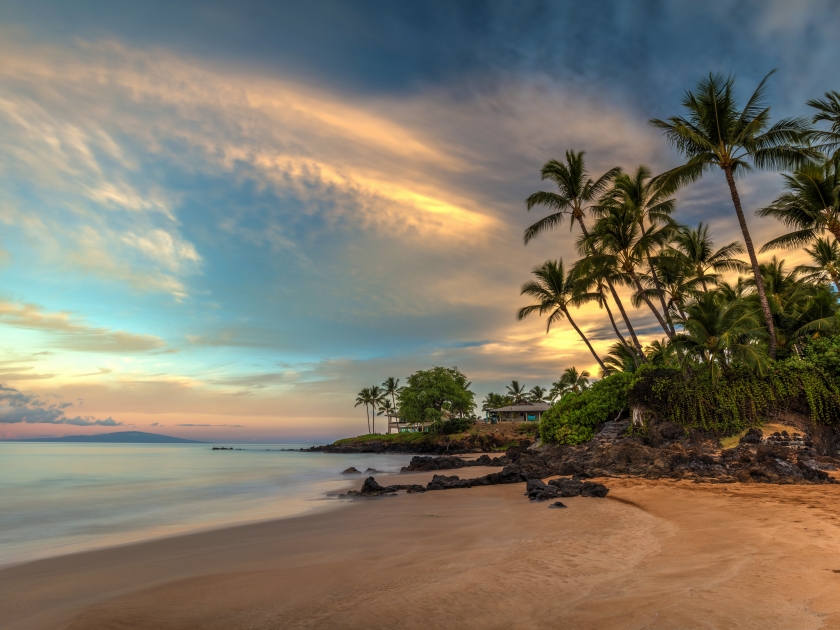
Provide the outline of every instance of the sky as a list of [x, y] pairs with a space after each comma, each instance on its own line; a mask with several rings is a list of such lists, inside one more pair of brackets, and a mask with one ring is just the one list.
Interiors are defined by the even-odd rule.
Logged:
[[[517, 321], [515, 311], [529, 302], [518, 294], [531, 269], [549, 258], [575, 260], [574, 237], [566, 227], [523, 245], [522, 231], [544, 213], [524, 209], [528, 194], [552, 188], [538, 176], [544, 161], [584, 149], [591, 174], [645, 164], [658, 173], [680, 159], [646, 120], [679, 114], [682, 94], [710, 72], [735, 73], [743, 97], [773, 68], [768, 95], [774, 117], [808, 115], [806, 101], [838, 88], [840, 6], [830, 1], [694, 2], [343, 2], [3, 1], [0, 11], [0, 439], [135, 430], [229, 442], [315, 442], [366, 432], [365, 413], [353, 404], [360, 388], [440, 364], [465, 371], [479, 400], [512, 380], [547, 387], [570, 365], [597, 374], [597, 365], [571, 328], [561, 323], [548, 334], [538, 317]], [[690, 226], [705, 220], [720, 244], [740, 238], [723, 176], [711, 174], [678, 194], [677, 220]], [[752, 214], [781, 191], [779, 174], [755, 172], [738, 181], [754, 240], [760, 244], [782, 233], [783, 226]], [[581, 309], [577, 322], [603, 354], [613, 342], [605, 315], [594, 306]], [[646, 341], [660, 338], [651, 315], [637, 309], [630, 314]]]

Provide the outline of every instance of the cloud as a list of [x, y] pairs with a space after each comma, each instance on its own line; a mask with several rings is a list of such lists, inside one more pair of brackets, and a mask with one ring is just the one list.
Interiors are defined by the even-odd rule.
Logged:
[[[33, 330], [45, 333], [56, 347], [83, 352], [140, 353], [159, 350], [165, 346], [164, 340], [151, 335], [141, 335], [92, 326], [86, 323], [84, 319], [67, 312], [49, 313], [42, 310], [39, 306], [31, 304], [16, 304], [0, 301], [0, 324], [23, 329]], [[105, 374], [112, 370], [103, 371], [101, 367], [99, 374]]]
[[65, 424], [77, 426], [119, 426], [123, 422], [116, 422], [110, 417], [104, 420], [86, 416], [67, 417], [64, 410], [71, 407], [73, 403], [58, 403], [48, 404], [36, 395], [26, 394], [16, 389], [0, 384], [0, 424], [14, 424], [18, 423], [37, 424]]

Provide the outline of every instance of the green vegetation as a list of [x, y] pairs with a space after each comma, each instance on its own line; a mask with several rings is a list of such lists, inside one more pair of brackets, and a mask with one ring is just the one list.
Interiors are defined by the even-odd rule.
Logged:
[[408, 377], [406, 386], [400, 390], [398, 400], [401, 421], [409, 423], [432, 422], [433, 431], [441, 433], [462, 431], [469, 426], [469, 420], [475, 408], [474, 393], [468, 389], [470, 385], [466, 377], [457, 367], [452, 368], [436, 367], [431, 369], [418, 371]]
[[[643, 165], [626, 172], [615, 166], [595, 181], [588, 176], [582, 152], [566, 151], [565, 162], [550, 160], [543, 168], [542, 177], [557, 184], [556, 192], [536, 192], [527, 198], [527, 210], [542, 206], [550, 212], [524, 231], [525, 243], [567, 219], [580, 229], [576, 254], [581, 258], [570, 265], [551, 260], [536, 268], [521, 292], [537, 300], [517, 313], [520, 319], [535, 312], [547, 318], [547, 330], [561, 319], [569, 322], [602, 368], [602, 381], [570, 388], [560, 380], [551, 389], [549, 399], [561, 398], [543, 417], [539, 432], [544, 441], [574, 444], [589, 440], [598, 424], [632, 409], [637, 423], [654, 417], [730, 437], [785, 410], [803, 414], [818, 423], [840, 423], [840, 166], [840, 92], [807, 103], [817, 111], [811, 121], [801, 118], [773, 121], [764, 102], [768, 75], [742, 106], [736, 98], [734, 78], [710, 74], [683, 98], [684, 114], [650, 121], [685, 159], [681, 165], [655, 176]], [[753, 169], [783, 171], [784, 192], [757, 216], [780, 220], [790, 231], [763, 246], [760, 251], [801, 246], [813, 263], [790, 268], [777, 257], [759, 264], [735, 180]], [[677, 222], [675, 192], [711, 172], [722, 171], [743, 239], [716, 247], [708, 226], [687, 227]], [[593, 301], [606, 312], [616, 341], [600, 356], [572, 318], [572, 309]], [[642, 346], [618, 290], [630, 293], [630, 303], [654, 321], [665, 337]], [[830, 123], [829, 131], [810, 127], [821, 122]], [[734, 280], [723, 275], [748, 273]], [[622, 317], [613, 317], [613, 304]]]
[[571, 391], [565, 395], [543, 415], [539, 427], [541, 439], [546, 442], [557, 442], [561, 444], [579, 444], [592, 438], [596, 426], [627, 407], [627, 394], [634, 377], [632, 373], [616, 373], [595, 383], [587, 389], [577, 392]]

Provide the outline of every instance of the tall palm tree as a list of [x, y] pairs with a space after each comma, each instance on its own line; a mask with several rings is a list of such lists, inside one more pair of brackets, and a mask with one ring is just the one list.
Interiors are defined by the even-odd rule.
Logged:
[[372, 426], [373, 432], [375, 435], [375, 419], [376, 415], [375, 408], [380, 407], [385, 399], [384, 392], [378, 385], [372, 385], [368, 390], [370, 398], [370, 403], [371, 407], [374, 411], [372, 418], [373, 421]]
[[[606, 194], [602, 204], [594, 208], [596, 217], [604, 212], [604, 202], [608, 205], [617, 203], [624, 205], [633, 213], [643, 233], [648, 226], [675, 228], [671, 215], [675, 208], [675, 200], [672, 196], [674, 190], [663, 188], [661, 181], [653, 178], [650, 170], [645, 165], [640, 165], [633, 174], [619, 174], [615, 179], [612, 189]], [[652, 259], [655, 251], [646, 251], [647, 269], [667, 322], [673, 334], [673, 325], [669, 317], [662, 288]]]
[[533, 402], [543, 402], [545, 397], [547, 393], [546, 389], [538, 385], [532, 388], [528, 393], [528, 398]]
[[[590, 255], [579, 260], [574, 264], [571, 271], [576, 283], [576, 291], [591, 293], [595, 296], [594, 299], [606, 310], [613, 329], [617, 337], [638, 360], [643, 358], [642, 347], [629, 318], [625, 319], [625, 324], [638, 354], [634, 353], [629, 344], [618, 328], [606, 294], [607, 290], [614, 291], [614, 286], [625, 284], [626, 279], [614, 266], [610, 266], [609, 261]], [[592, 246], [598, 248], [594, 254], [603, 253], [603, 248], [599, 243]]]
[[832, 282], [840, 295], [840, 244], [835, 240], [830, 241], [826, 238], [817, 238], [811, 248], [804, 247], [804, 251], [810, 255], [815, 265], [801, 265], [795, 268], [799, 273], [804, 274], [802, 279], [813, 282], [820, 283]]
[[831, 123], [828, 131], [817, 131], [815, 134], [816, 139], [825, 142], [820, 148], [828, 151], [837, 150], [840, 146], [840, 94], [836, 90], [831, 92], [826, 92], [823, 99], [812, 99], [806, 103], [817, 110], [812, 119], [812, 123], [825, 122]]
[[569, 311], [569, 307], [577, 304], [580, 296], [575, 296], [574, 278], [565, 272], [562, 259], [555, 261], [550, 260], [531, 271], [536, 279], [524, 283], [521, 288], [521, 294], [530, 296], [538, 300], [538, 303], [521, 308], [518, 312], [517, 316], [520, 321], [532, 313], [537, 312], [541, 315], [548, 313], [546, 332], [548, 333], [553, 323], [562, 319], [566, 318], [584, 342], [597, 362], [605, 372], [609, 371], [595, 351], [590, 342], [574, 321]]
[[795, 230], [772, 240], [762, 247], [761, 252], [778, 247], [794, 247], [809, 243], [826, 230], [834, 236], [835, 240], [840, 241], [840, 155], [821, 163], [806, 164], [799, 167], [790, 175], [783, 175], [786, 191], [769, 206], [757, 211], [758, 216], [775, 218]]
[[399, 379], [392, 377], [388, 377], [382, 385], [383, 390], [383, 396], [391, 396], [392, 407], [396, 410], [396, 406], [395, 397], [398, 392], [399, 393], [400, 388], [399, 385]]
[[687, 274], [687, 283], [695, 288], [698, 283], [704, 291], [708, 291], [708, 284], [716, 285], [721, 272], [745, 272], [750, 268], [748, 264], [734, 257], [735, 255], [746, 253], [742, 243], [735, 241], [727, 244], [715, 251], [714, 242], [710, 234], [708, 226], [700, 222], [696, 229], [682, 227], [673, 235], [671, 247], [665, 252], [665, 255], [674, 257], [689, 270]]
[[366, 411], [368, 431], [368, 434], [371, 434], [371, 430], [370, 417], [369, 407], [371, 400], [370, 392], [369, 388], [363, 388], [357, 395], [354, 407], [358, 407], [360, 405], [364, 405]]
[[753, 270], [764, 320], [769, 334], [769, 355], [775, 359], [776, 342], [771, 310], [764, 289], [755, 250], [742, 208], [734, 177], [753, 167], [761, 169], [785, 169], [798, 166], [817, 156], [816, 150], [800, 146], [811, 138], [811, 132], [804, 118], [784, 119], [770, 126], [770, 108], [765, 106], [766, 83], [771, 73], [761, 81], [743, 109], [739, 109], [734, 94], [734, 76], [711, 75], [699, 82], [695, 92], [687, 91], [682, 102], [688, 116], [674, 116], [667, 120], [651, 119], [650, 124], [664, 131], [669, 141], [687, 160], [684, 164], [658, 176], [666, 188], [699, 180], [705, 172], [715, 168], [723, 170]]
[[[537, 221], [526, 229], [524, 235], [525, 244], [544, 231], [558, 227], [567, 215], [570, 220], [570, 230], [576, 221], [585, 237], [589, 236], [585, 220], [588, 211], [607, 189], [612, 181], [620, 172], [620, 168], [614, 166], [595, 181], [590, 177], [585, 165], [584, 152], [570, 150], [565, 153], [566, 163], [555, 160], [548, 161], [541, 170], [542, 179], [554, 182], [557, 187], [557, 192], [542, 191], [531, 194], [526, 200], [526, 206], [529, 212], [534, 206], [545, 206], [551, 211], [549, 215]], [[612, 281], [607, 279], [611, 294], [632, 337], [635, 337], [631, 323]]]
[[589, 205], [596, 201], [608, 188], [611, 182], [621, 172], [618, 167], [612, 168], [595, 181], [590, 177], [585, 166], [584, 153], [571, 150], [566, 152], [566, 163], [551, 159], [542, 167], [541, 174], [543, 180], [550, 180], [557, 185], [558, 192], [541, 191], [531, 194], [526, 200], [526, 205], [529, 212], [535, 205], [545, 206], [551, 210], [550, 214], [534, 223], [525, 230], [524, 237], [525, 244], [544, 231], [558, 227], [566, 217], [570, 217], [570, 228], [577, 222], [585, 235], [587, 230], [584, 220]]
[[526, 398], [525, 386], [519, 384], [518, 380], [512, 380], [510, 385], [506, 386], [508, 395], [512, 400], [512, 404], [514, 405], [522, 403]]
[[590, 257], [593, 265], [604, 264], [619, 270], [631, 280], [642, 299], [646, 303], [669, 338], [675, 335], [650, 299], [641, 283], [638, 269], [646, 260], [649, 253], [666, 243], [670, 230], [653, 226], [642, 230], [630, 205], [619, 202], [603, 205], [601, 211], [602, 215], [595, 224], [589, 237], [582, 242], [581, 247], [582, 252], [592, 247], [587, 243], [598, 244], [600, 253]]

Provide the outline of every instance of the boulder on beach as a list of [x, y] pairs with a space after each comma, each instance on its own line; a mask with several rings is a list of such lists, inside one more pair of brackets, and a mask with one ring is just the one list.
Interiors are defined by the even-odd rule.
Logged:
[[361, 474], [361, 471], [358, 470], [354, 467], [350, 467], [346, 469], [340, 474]]

